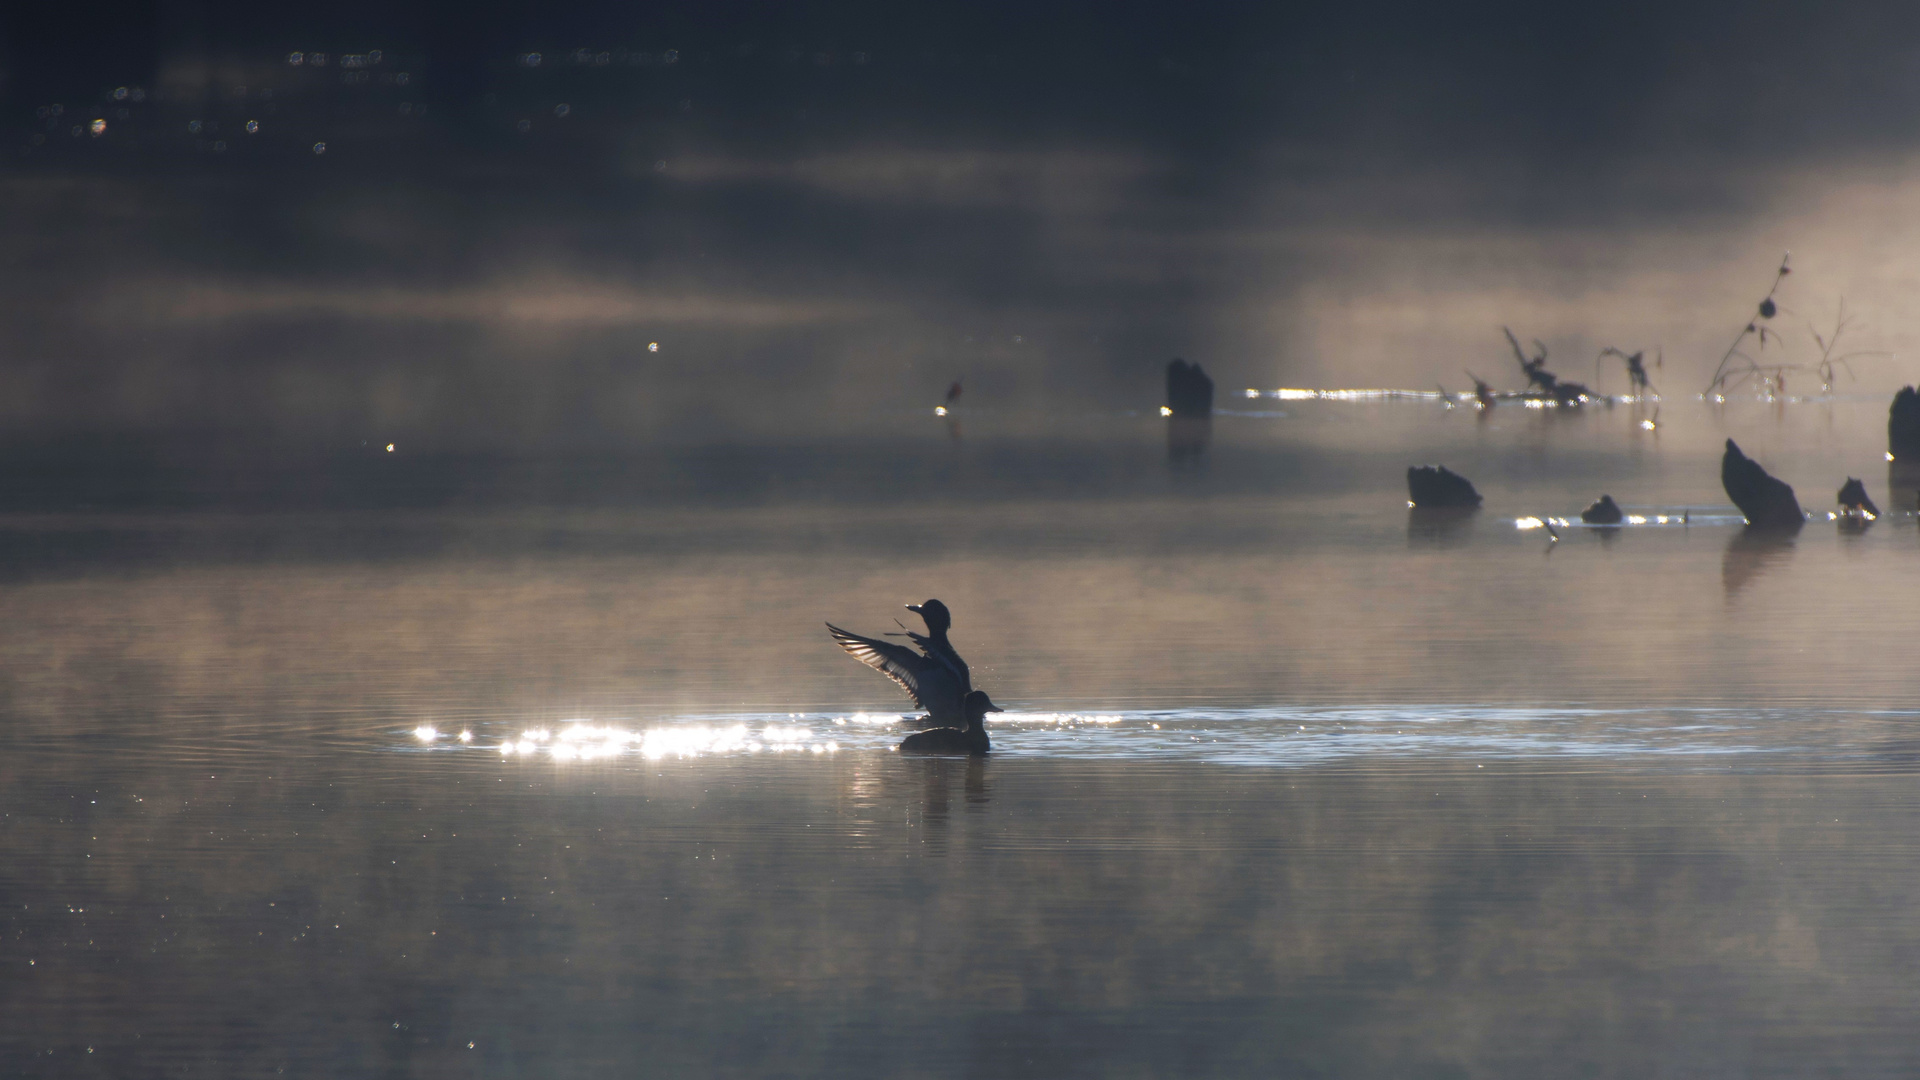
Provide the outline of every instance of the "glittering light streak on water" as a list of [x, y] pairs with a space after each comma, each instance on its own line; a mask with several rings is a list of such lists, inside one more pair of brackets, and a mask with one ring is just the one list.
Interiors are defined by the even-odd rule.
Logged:
[[[1630, 710], [1574, 707], [1485, 707], [1447, 706], [1001, 713], [988, 719], [996, 757], [1207, 761], [1214, 764], [1279, 767], [1412, 759], [1465, 761], [1566, 759], [1570, 762], [1658, 759], [1718, 768], [1734, 759], [1790, 754], [1838, 760], [1875, 759], [1900, 740], [1890, 734], [1920, 713], [1890, 712], [1671, 708]], [[785, 713], [687, 717], [646, 723], [568, 722], [553, 728], [482, 724], [471, 746], [510, 760], [566, 762], [721, 758], [767, 754], [825, 755], [887, 752], [912, 730], [894, 713]], [[422, 741], [409, 729], [395, 745], [419, 748]], [[441, 750], [463, 749], [450, 738], [427, 744]]]

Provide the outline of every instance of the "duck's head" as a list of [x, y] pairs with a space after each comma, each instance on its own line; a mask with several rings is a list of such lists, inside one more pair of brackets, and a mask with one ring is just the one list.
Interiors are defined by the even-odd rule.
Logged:
[[922, 604], [906, 604], [907, 609], [920, 615], [925, 621], [931, 633], [941, 633], [951, 628], [951, 618], [947, 607], [938, 599], [930, 599]]
[[967, 695], [963, 702], [963, 709], [970, 724], [981, 722], [987, 712], [1003, 712], [1004, 710], [993, 704], [985, 691], [974, 690]]

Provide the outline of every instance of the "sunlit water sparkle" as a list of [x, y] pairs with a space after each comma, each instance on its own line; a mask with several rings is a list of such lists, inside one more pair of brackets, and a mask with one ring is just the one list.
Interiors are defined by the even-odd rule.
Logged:
[[[1920, 710], [1850, 710], [1727, 708], [1468, 707], [1434, 706], [1129, 711], [1116, 713], [1009, 712], [988, 718], [995, 757], [1128, 761], [1185, 761], [1267, 768], [1309, 767], [1341, 762], [1534, 761], [1686, 762], [1705, 767], [1708, 759], [1778, 756], [1825, 762], [1907, 760], [1903, 725], [1920, 719]], [[558, 763], [738, 757], [786, 753], [821, 755], [890, 753], [913, 728], [898, 713], [758, 713], [667, 718], [649, 722], [584, 720], [515, 732], [508, 722], [475, 725], [482, 732], [469, 747], [450, 734], [425, 738], [416, 730], [392, 741], [391, 749], [487, 752], [509, 760]]]

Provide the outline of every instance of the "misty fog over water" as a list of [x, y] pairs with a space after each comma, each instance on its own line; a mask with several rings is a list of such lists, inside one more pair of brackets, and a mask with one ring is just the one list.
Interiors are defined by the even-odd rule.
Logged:
[[[1678, 368], [1670, 381], [1695, 391], [1784, 249], [1795, 252], [1787, 346], [1804, 353], [1844, 299], [1857, 317], [1852, 348], [1913, 353], [1909, 112], [1920, 83], [1902, 12], [1645, 6], [1579, 15], [1383, 4], [1349, 11], [1055, 7], [913, 12], [763, 8], [445, 18], [429, 9], [291, 14], [180, 5], [72, 41], [58, 16], [21, 17], [6, 52], [4, 406], [11, 434], [243, 431], [317, 449], [360, 440], [525, 451], [590, 441], [789, 440], [932, 404], [955, 377], [979, 406], [1060, 413], [1154, 408], [1159, 368], [1171, 354], [1197, 358], [1231, 386], [1425, 385], [1501, 367], [1504, 324], [1581, 368], [1605, 345], [1661, 351]], [[1879, 362], [1858, 366], [1861, 389], [1890, 390], [1900, 373]]]

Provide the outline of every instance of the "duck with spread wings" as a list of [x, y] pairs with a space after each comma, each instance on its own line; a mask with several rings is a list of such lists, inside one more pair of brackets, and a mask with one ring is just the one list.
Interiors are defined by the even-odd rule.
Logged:
[[970, 671], [947, 637], [952, 619], [946, 606], [935, 598], [923, 604], [906, 606], [924, 619], [929, 632], [926, 636], [909, 631], [905, 633], [918, 647], [918, 652], [899, 644], [854, 634], [830, 624], [826, 624], [834, 639], [847, 653], [883, 674], [900, 686], [927, 715], [920, 722], [930, 726], [964, 728], [968, 725], [963, 702], [972, 690]]

